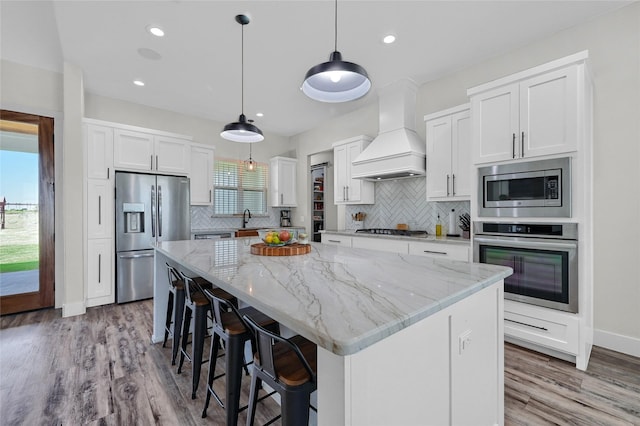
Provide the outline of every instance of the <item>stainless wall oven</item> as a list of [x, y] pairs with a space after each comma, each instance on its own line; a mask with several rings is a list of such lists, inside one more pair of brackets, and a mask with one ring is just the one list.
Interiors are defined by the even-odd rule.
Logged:
[[504, 294], [507, 299], [574, 313], [578, 313], [578, 256], [577, 223], [514, 223], [474, 222], [474, 261], [479, 262], [511, 267], [515, 272], [504, 281]]
[[479, 168], [478, 185], [478, 215], [482, 217], [571, 217], [571, 174], [570, 165], [572, 160], [568, 157], [555, 159], [521, 162], [497, 165]]

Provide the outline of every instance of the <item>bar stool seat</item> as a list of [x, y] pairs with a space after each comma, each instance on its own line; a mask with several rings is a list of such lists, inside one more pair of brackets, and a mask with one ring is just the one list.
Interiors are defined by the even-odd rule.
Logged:
[[[180, 271], [178, 272], [185, 286], [185, 299], [183, 320], [181, 336], [180, 357], [177, 373], [181, 374], [185, 358], [191, 362], [192, 378], [192, 399], [196, 399], [196, 392], [199, 384], [201, 368], [203, 362], [204, 342], [207, 335], [208, 319], [212, 320], [210, 304], [208, 298], [201, 292], [205, 289], [220, 298], [227, 301], [230, 306], [237, 305], [237, 298], [225, 291], [217, 287], [200, 277], [190, 278]], [[191, 354], [187, 349], [189, 342], [188, 338], [192, 318], [194, 322], [194, 329], [191, 341]]]
[[[239, 412], [248, 407], [239, 407], [242, 373], [242, 368], [244, 364], [244, 349], [246, 342], [252, 340], [252, 333], [242, 318], [245, 315], [249, 315], [260, 325], [275, 332], [279, 331], [279, 325], [276, 321], [252, 307], [237, 308], [208, 289], [202, 291], [209, 299], [214, 320], [213, 331], [209, 361], [209, 369], [207, 387], [207, 396], [202, 415], [203, 418], [207, 416], [207, 411], [211, 396], [226, 410], [226, 424], [236, 426]], [[215, 374], [216, 363], [218, 356], [218, 350], [221, 340], [225, 345], [225, 373], [217, 376]], [[225, 404], [213, 389], [213, 380], [224, 376], [226, 377]], [[255, 346], [252, 341], [252, 349]]]
[[310, 396], [317, 388], [317, 346], [300, 335], [287, 339], [262, 327], [249, 316], [243, 316], [245, 321], [255, 334], [257, 350], [254, 356], [254, 360], [247, 418], [247, 426], [253, 426], [254, 422], [259, 390], [264, 382], [281, 396], [281, 414], [267, 423], [269, 424], [282, 417], [281, 425], [286, 426], [294, 426], [307, 425], [309, 421]]

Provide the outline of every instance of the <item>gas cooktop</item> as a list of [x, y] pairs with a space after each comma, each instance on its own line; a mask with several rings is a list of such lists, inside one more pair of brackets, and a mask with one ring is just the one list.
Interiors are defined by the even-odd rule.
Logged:
[[375, 228], [369, 228], [367, 229], [357, 229], [355, 233], [378, 234], [385, 235], [406, 236], [410, 236], [419, 237], [428, 235], [427, 231], [421, 230], [405, 230], [397, 229]]

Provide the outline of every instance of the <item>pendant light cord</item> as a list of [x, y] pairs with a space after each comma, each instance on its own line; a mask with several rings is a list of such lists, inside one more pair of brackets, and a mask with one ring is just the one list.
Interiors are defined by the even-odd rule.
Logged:
[[337, 51], [337, 43], [338, 25], [338, 20], [337, 13], [338, 15], [337, 8], [337, 0], [335, 0], [335, 4], [334, 23], [334, 51]]
[[241, 24], [241, 29], [242, 27], [241, 34], [241, 112], [243, 116], [244, 114], [244, 28], [245, 24]]

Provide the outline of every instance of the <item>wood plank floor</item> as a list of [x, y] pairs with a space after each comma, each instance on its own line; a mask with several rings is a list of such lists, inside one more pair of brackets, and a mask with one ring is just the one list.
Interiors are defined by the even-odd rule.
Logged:
[[[191, 374], [188, 369], [179, 376], [170, 364], [170, 348], [150, 343], [152, 328], [152, 301], [144, 301], [121, 305], [111, 305], [88, 309], [86, 315], [60, 319], [60, 310], [45, 310], [1, 317], [0, 323], [0, 425], [223, 425], [225, 412], [212, 400], [207, 419], [200, 418], [204, 402], [204, 385], [207, 368], [204, 366], [197, 400], [190, 399]], [[640, 359], [595, 347], [587, 372], [581, 372], [569, 363], [508, 344], [505, 351], [505, 425], [640, 425]], [[256, 424], [262, 424], [280, 411], [276, 403], [268, 401], [259, 406]], [[241, 404], [246, 404], [249, 380], [244, 377]], [[223, 380], [217, 380], [216, 388], [223, 395]], [[242, 412], [238, 424], [244, 424], [247, 416]]]

